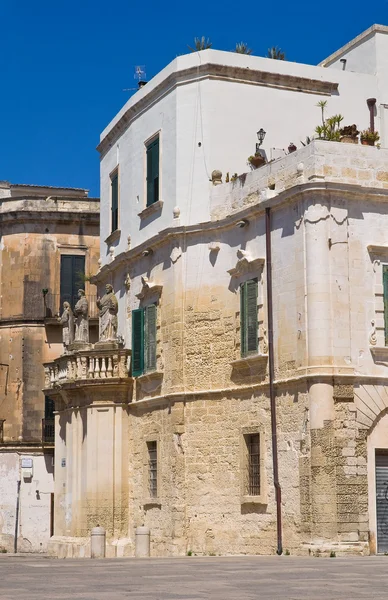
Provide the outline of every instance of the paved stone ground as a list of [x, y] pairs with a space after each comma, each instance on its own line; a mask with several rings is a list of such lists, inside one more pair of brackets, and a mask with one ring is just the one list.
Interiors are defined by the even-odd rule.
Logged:
[[193, 557], [170, 559], [151, 559], [59, 560], [46, 558], [42, 556], [0, 556], [0, 600], [7, 600], [206, 600], [346, 600], [361, 599], [376, 600], [388, 597], [388, 557], [320, 558], [275, 557], [251, 557], [205, 558]]

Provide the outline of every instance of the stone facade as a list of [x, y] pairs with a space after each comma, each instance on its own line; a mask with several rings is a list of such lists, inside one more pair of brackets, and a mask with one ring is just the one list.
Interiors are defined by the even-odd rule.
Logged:
[[[88, 198], [86, 190], [19, 185], [0, 182], [1, 207], [0, 212], [1, 243], [0, 254], [0, 383], [1, 387], [0, 416], [2, 431], [0, 443], [0, 469], [4, 483], [0, 492], [0, 545], [9, 551], [13, 549], [16, 505], [17, 481], [21, 479], [19, 535], [18, 546], [21, 551], [45, 551], [50, 535], [50, 515], [52, 507], [54, 465], [53, 460], [53, 422], [45, 417], [44, 372], [41, 364], [60, 355], [63, 351], [61, 326], [56, 315], [62, 312], [60, 304], [61, 255], [85, 255], [85, 276], [97, 271], [99, 236], [99, 199]], [[21, 463], [24, 458], [31, 459], [33, 464], [30, 476], [24, 477]], [[93, 287], [87, 282], [87, 294], [93, 294]], [[94, 320], [94, 333], [98, 329]]]
[[[386, 238], [388, 196], [386, 134], [381, 113], [375, 120], [385, 136], [382, 149], [317, 140], [291, 153], [226, 183], [213, 185], [210, 173], [249, 156], [247, 127], [254, 127], [250, 109], [272, 104], [270, 141], [265, 151], [287, 145], [297, 126], [299, 140], [312, 117], [305, 104], [326, 95], [340, 111], [368, 121], [365, 93], [379, 95], [382, 75], [352, 73], [254, 58], [243, 75], [241, 68], [251, 59], [206, 51], [199, 67], [195, 57], [180, 57], [131, 99], [102, 134], [100, 146], [102, 194], [101, 268], [94, 280], [101, 293], [105, 284], [112, 284], [118, 301], [118, 331], [131, 358], [131, 371], [112, 387], [111, 377], [92, 376], [94, 393], [90, 394], [87, 359], [63, 357], [46, 367], [51, 374], [47, 384], [58, 400], [57, 448], [67, 457], [55, 491], [61, 500], [50, 552], [62, 556], [89, 555], [87, 532], [104, 518], [110, 555], [134, 555], [136, 526], [150, 527], [152, 555], [270, 554], [277, 550], [277, 514], [274, 488], [270, 396], [269, 353], [273, 334], [274, 376], [283, 548], [301, 554], [381, 552], [376, 505], [376, 455], [388, 450], [387, 400], [388, 380], [383, 277], [388, 261]], [[144, 170], [148, 142], [158, 135], [160, 144], [159, 200], [146, 207]], [[138, 362], [135, 319], [152, 305], [154, 318], [151, 343], [155, 353], [152, 369]], [[255, 281], [255, 352], [244, 354], [242, 287]], [[122, 199], [117, 231], [110, 231], [112, 173], [118, 174]], [[289, 129], [279, 126], [278, 104], [286, 97], [299, 105]], [[271, 268], [273, 332], [269, 332], [268, 277]], [[87, 473], [84, 496], [72, 492], [83, 473]], [[87, 415], [76, 438], [74, 428], [82, 408]], [[256, 451], [256, 484], [247, 464]], [[90, 465], [90, 454], [101, 457], [101, 469]], [[81, 372], [68, 370], [69, 360], [79, 360]], [[227, 113], [227, 107], [235, 103], [238, 92], [239, 112]], [[386, 43], [388, 29], [374, 32]], [[202, 114], [195, 118], [201, 93]], [[272, 248], [271, 266], [268, 260], [268, 240]], [[91, 498], [92, 508], [85, 507], [85, 498]], [[383, 91], [377, 103], [385, 104]], [[98, 347], [88, 357], [93, 361]]]

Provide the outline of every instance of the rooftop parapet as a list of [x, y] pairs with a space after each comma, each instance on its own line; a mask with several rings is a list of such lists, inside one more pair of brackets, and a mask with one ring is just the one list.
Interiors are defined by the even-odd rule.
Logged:
[[370, 188], [388, 190], [388, 149], [380, 149], [376, 147], [319, 140], [313, 140], [309, 145], [284, 157], [273, 161], [257, 169], [239, 176], [236, 181], [216, 186], [211, 189], [210, 204], [211, 220], [219, 220], [254, 205], [260, 204], [294, 187], [320, 182], [326, 182]]

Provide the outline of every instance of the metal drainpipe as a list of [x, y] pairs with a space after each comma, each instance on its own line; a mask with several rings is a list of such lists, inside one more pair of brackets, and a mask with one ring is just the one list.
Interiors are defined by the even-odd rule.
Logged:
[[16, 509], [15, 522], [14, 543], [14, 551], [15, 555], [17, 553], [18, 541], [18, 536], [19, 516], [20, 494], [21, 480], [17, 480], [17, 494]]
[[271, 414], [272, 448], [273, 472], [276, 502], [277, 522], [277, 554], [281, 555], [283, 550], [282, 547], [282, 524], [281, 501], [281, 489], [278, 474], [278, 460], [277, 437], [276, 412], [276, 402], [274, 386], [274, 358], [273, 335], [273, 313], [272, 290], [272, 282], [271, 245], [271, 214], [270, 209], [268, 206], [265, 211], [266, 219], [266, 255], [267, 277], [267, 296], [268, 330], [269, 377], [270, 400]]
[[371, 132], [375, 132], [375, 117], [374, 115], [376, 102], [376, 98], [371, 98], [367, 99], [367, 104], [369, 109], [370, 115], [370, 128]]

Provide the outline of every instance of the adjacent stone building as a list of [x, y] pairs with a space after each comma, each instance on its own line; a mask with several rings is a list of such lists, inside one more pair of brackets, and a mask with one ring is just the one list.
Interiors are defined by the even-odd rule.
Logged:
[[[132, 555], [135, 550], [135, 528], [143, 524], [151, 530], [151, 551], [153, 555], [273, 553], [287, 547], [292, 553], [351, 552], [385, 552], [388, 548], [386, 528], [388, 457], [387, 317], [388, 295], [388, 166], [386, 106], [388, 27], [374, 26], [317, 67], [209, 50], [177, 58], [128, 101], [101, 136], [101, 268], [93, 280], [100, 289], [111, 283], [118, 301], [118, 340], [105, 344], [101, 342], [46, 364], [46, 391], [56, 402], [56, 495], [55, 532], [49, 551], [60, 556], [88, 556], [89, 530], [97, 524], [106, 527], [110, 555]], [[380, 131], [382, 148], [320, 140], [307, 141], [321, 117], [316, 103], [327, 100], [328, 114], [343, 113], [345, 125]], [[247, 173], [247, 158], [255, 153], [256, 131], [262, 129], [256, 150], [266, 164]]]
[[[77, 288], [82, 287], [95, 307], [96, 291], [87, 278], [98, 270], [99, 244], [99, 199], [88, 198], [87, 190], [12, 184], [0, 181], [0, 230], [1, 234], [0, 261], [0, 469], [1, 476], [0, 497], [0, 546], [10, 551], [14, 549], [18, 484], [20, 480], [19, 501], [19, 521], [17, 529], [17, 547], [19, 551], [44, 551], [53, 529], [54, 508], [54, 400], [43, 393], [44, 377], [42, 362], [53, 359], [63, 353], [61, 325], [58, 321], [64, 300], [75, 306]], [[97, 340], [96, 311], [91, 313], [90, 332]]]

